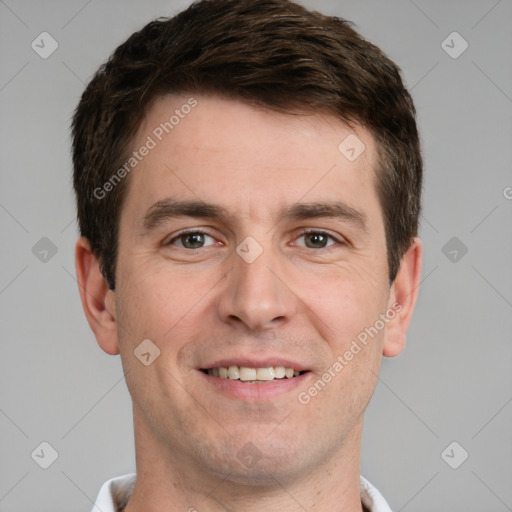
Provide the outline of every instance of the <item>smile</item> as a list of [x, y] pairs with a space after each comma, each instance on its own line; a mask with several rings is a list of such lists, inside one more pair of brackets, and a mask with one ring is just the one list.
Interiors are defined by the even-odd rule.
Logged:
[[245, 383], [254, 384], [269, 382], [281, 379], [291, 379], [300, 375], [306, 372], [297, 371], [292, 368], [281, 366], [276, 366], [255, 368], [251, 367], [231, 365], [232, 366], [223, 366], [201, 370], [210, 376], [217, 377], [221, 379], [239, 380]]

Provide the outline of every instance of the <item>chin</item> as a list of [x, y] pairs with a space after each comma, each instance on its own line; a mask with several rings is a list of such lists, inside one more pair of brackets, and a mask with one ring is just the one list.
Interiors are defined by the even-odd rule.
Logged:
[[302, 474], [307, 474], [316, 464], [309, 456], [305, 447], [293, 442], [275, 439], [274, 442], [260, 440], [257, 444], [250, 441], [248, 435], [246, 443], [230, 442], [219, 454], [219, 443], [215, 443], [216, 449], [209, 449], [205, 447], [203, 452], [206, 456], [202, 463], [203, 468], [208, 467], [218, 478], [225, 479], [242, 487], [263, 488], [268, 489], [274, 487], [279, 487], [295, 480]]
[[241, 464], [236, 463], [227, 465], [223, 474], [223, 478], [235, 484], [252, 489], [252, 493], [256, 488], [261, 488], [267, 491], [273, 487], [279, 488], [289, 482], [293, 482], [302, 471], [300, 469], [297, 464], [293, 465], [287, 464], [285, 460], [275, 461], [262, 458], [253, 467], [245, 467]]

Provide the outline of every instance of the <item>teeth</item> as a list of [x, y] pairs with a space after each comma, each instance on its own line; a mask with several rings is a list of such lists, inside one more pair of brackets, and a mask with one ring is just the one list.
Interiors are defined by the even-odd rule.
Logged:
[[230, 366], [228, 369], [228, 378], [231, 379], [239, 379], [240, 376], [239, 371], [239, 367], [237, 366]]
[[274, 374], [275, 378], [284, 378], [286, 374], [286, 370], [285, 367], [280, 366], [278, 367], [274, 367]]
[[256, 380], [257, 376], [257, 371], [255, 368], [241, 367], [240, 368], [240, 380], [245, 381], [252, 381]]
[[267, 368], [259, 368], [256, 373], [257, 375], [257, 380], [264, 381], [270, 381], [274, 379], [274, 374], [275, 376], [274, 369], [271, 367]]
[[281, 366], [260, 368], [256, 368], [233, 366], [223, 367], [213, 368], [208, 370], [209, 375], [225, 379], [238, 380], [249, 383], [271, 381], [275, 379], [292, 378], [300, 375], [300, 371], [296, 371], [292, 368], [286, 368]]

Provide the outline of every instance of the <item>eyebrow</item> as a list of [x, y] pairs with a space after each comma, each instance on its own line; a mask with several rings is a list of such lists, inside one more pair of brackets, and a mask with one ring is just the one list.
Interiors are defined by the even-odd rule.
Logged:
[[190, 217], [207, 218], [226, 222], [230, 219], [230, 215], [226, 209], [216, 204], [193, 200], [174, 200], [169, 198], [157, 202], [149, 208], [142, 220], [144, 229], [147, 231], [153, 230], [170, 218], [177, 218], [186, 216]]
[[311, 203], [295, 203], [286, 208], [280, 217], [285, 220], [306, 220], [316, 218], [337, 218], [348, 222], [366, 232], [370, 231], [367, 216], [362, 212], [342, 202], [315, 202]]
[[[152, 231], [171, 218], [190, 217], [210, 219], [226, 223], [235, 217], [225, 208], [217, 204], [196, 200], [177, 200], [168, 198], [157, 202], [150, 207], [142, 219], [143, 226], [145, 231]], [[367, 216], [362, 212], [342, 202], [312, 202], [310, 203], [294, 203], [282, 209], [277, 221], [285, 220], [290, 221], [306, 220], [317, 218], [337, 218], [348, 222], [367, 233], [369, 229]]]

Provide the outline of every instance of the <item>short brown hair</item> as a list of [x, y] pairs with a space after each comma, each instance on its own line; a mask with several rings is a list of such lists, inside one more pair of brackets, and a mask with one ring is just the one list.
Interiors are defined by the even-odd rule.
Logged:
[[359, 124], [367, 128], [376, 140], [378, 151], [378, 166], [375, 185], [384, 217], [390, 284], [394, 281], [402, 257], [417, 234], [421, 199], [422, 162], [413, 101], [402, 82], [399, 68], [374, 45], [362, 38], [346, 20], [310, 11], [289, 0], [201, 0], [172, 18], [161, 18], [151, 22], [128, 38], [97, 71], [82, 96], [73, 118], [73, 148], [74, 184], [80, 233], [89, 240], [110, 288], [114, 289], [120, 215], [129, 182], [128, 177], [122, 180], [110, 191], [106, 201], [96, 193], [128, 159], [133, 138], [152, 102], [165, 93], [206, 93], [246, 102], [289, 114], [320, 112], [332, 114], [346, 122]]

